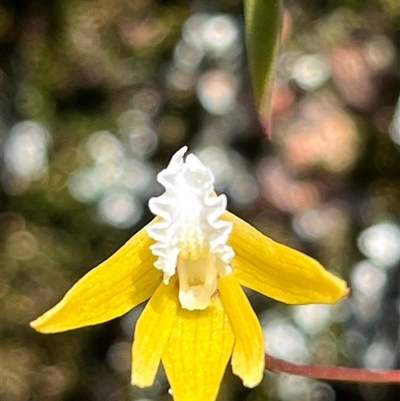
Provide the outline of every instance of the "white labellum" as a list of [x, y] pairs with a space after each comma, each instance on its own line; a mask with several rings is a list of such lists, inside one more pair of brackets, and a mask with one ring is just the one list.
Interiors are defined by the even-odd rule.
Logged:
[[177, 272], [179, 279], [179, 299], [182, 307], [189, 310], [204, 309], [209, 306], [211, 297], [216, 292], [218, 275], [228, 275], [231, 271], [230, 262], [234, 256], [234, 250], [226, 244], [232, 229], [232, 223], [219, 219], [226, 209], [227, 202], [226, 195], [214, 196], [214, 178], [210, 169], [204, 166], [196, 156], [189, 154], [184, 161], [184, 157], [188, 147], [183, 147], [174, 154], [167, 168], [158, 173], [157, 179], [165, 188], [165, 192], [160, 196], [149, 200], [149, 208], [160, 220], [148, 227], [148, 235], [156, 241], [150, 248], [153, 254], [158, 257], [154, 266], [164, 272], [164, 281], [167, 285], [170, 278]]

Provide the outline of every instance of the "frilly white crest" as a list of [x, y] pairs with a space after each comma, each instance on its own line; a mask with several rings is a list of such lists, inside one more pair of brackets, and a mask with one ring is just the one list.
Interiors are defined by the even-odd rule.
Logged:
[[164, 284], [168, 284], [170, 278], [178, 271], [180, 286], [180, 300], [183, 307], [189, 309], [203, 309], [208, 306], [210, 298], [216, 289], [217, 285], [218, 274], [227, 275], [232, 271], [229, 264], [234, 256], [234, 250], [226, 243], [232, 230], [232, 223], [220, 219], [221, 215], [226, 211], [227, 199], [225, 195], [216, 196], [214, 192], [214, 177], [210, 169], [204, 166], [195, 155], [190, 154], [183, 160], [187, 149], [186, 145], [175, 153], [166, 169], [162, 170], [157, 177], [158, 182], [165, 187], [165, 191], [161, 196], [149, 199], [149, 207], [152, 213], [159, 217], [158, 221], [148, 227], [148, 235], [156, 241], [150, 248], [153, 254], [158, 257], [154, 266], [164, 272]]

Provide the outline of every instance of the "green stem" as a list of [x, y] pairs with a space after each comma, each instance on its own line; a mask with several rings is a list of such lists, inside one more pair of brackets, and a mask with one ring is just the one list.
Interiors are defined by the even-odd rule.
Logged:
[[293, 374], [318, 379], [342, 381], [378, 383], [400, 383], [400, 370], [370, 370], [359, 368], [352, 368], [317, 365], [296, 364], [278, 359], [266, 354], [265, 360], [267, 369], [284, 373]]

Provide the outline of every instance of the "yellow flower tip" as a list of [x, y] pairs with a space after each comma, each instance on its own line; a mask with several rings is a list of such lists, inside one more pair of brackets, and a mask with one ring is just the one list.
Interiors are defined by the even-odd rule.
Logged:
[[333, 304], [338, 302], [344, 298], [347, 297], [350, 292], [350, 288], [347, 286], [347, 282], [344, 280], [328, 272], [326, 272], [330, 277], [330, 279], [332, 283], [332, 287], [329, 293], [327, 290], [327, 298], [325, 303], [328, 303]]
[[243, 385], [248, 388], [253, 388], [260, 384], [263, 378], [263, 375], [264, 369], [262, 373], [257, 379], [249, 380], [243, 380]]
[[70, 330], [74, 328], [63, 327], [61, 320], [59, 323], [55, 322], [51, 315], [47, 314], [53, 310], [51, 310], [40, 316], [36, 319], [28, 324], [36, 331], [43, 334], [51, 334], [58, 333]]
[[145, 378], [143, 375], [137, 374], [137, 372], [136, 371], [132, 371], [131, 376], [131, 384], [140, 388], [147, 388], [152, 386], [154, 382], [154, 378], [148, 378], [150, 377]]
[[29, 325], [32, 328], [36, 331], [43, 334], [49, 334], [58, 332], [58, 330], [52, 326], [50, 325], [51, 326], [46, 325], [46, 319], [44, 314], [36, 319], [30, 322]]
[[30, 322], [29, 321], [29, 326], [35, 330], [37, 331], [37, 321], [36, 319], [34, 320]]
[[263, 351], [257, 361], [253, 360], [248, 361], [247, 365], [244, 367], [240, 365], [236, 366], [232, 363], [232, 370], [234, 374], [241, 378], [244, 386], [248, 388], [253, 388], [260, 384], [264, 376], [265, 366], [265, 355]]

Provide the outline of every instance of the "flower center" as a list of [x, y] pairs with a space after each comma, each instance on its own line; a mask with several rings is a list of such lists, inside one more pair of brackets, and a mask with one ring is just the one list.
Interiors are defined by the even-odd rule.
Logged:
[[190, 153], [184, 162], [183, 157], [188, 148], [184, 147], [173, 156], [167, 168], [158, 173], [157, 179], [165, 188], [165, 193], [158, 197], [150, 199], [149, 207], [153, 214], [159, 216], [159, 221], [148, 227], [148, 234], [156, 241], [151, 247], [152, 252], [157, 258], [154, 266], [164, 272], [164, 281], [167, 285], [170, 278], [177, 272], [179, 279], [179, 299], [182, 307], [191, 310], [207, 308], [213, 295], [217, 288], [218, 275], [225, 275], [231, 272], [230, 262], [234, 255], [232, 248], [226, 244], [232, 229], [232, 224], [220, 219], [221, 214], [225, 211], [227, 201], [225, 195], [214, 196], [214, 178], [210, 169], [205, 167], [198, 158]]

